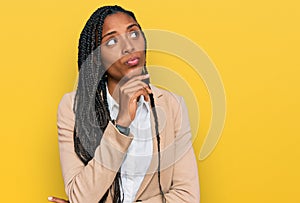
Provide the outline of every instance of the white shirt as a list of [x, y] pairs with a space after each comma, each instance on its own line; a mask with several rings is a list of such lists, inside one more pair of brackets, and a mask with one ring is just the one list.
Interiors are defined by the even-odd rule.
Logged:
[[[129, 127], [131, 132], [134, 137], [129, 147], [126, 155], [121, 166], [121, 175], [122, 185], [120, 186], [121, 194], [124, 193], [124, 203], [132, 203], [140, 186], [149, 167], [152, 158], [153, 148], [152, 133], [151, 129], [150, 114], [150, 108], [149, 103], [146, 102], [143, 95], [141, 95], [137, 105], [137, 109], [135, 118], [131, 123]], [[106, 87], [107, 93], [107, 100], [109, 108], [111, 119], [116, 119], [118, 114], [119, 108], [118, 104], [112, 97]]]

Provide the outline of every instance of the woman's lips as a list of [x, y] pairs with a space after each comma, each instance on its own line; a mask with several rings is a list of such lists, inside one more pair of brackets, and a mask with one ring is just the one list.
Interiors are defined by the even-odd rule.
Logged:
[[135, 66], [139, 64], [139, 58], [138, 57], [135, 57], [131, 58], [124, 63], [129, 66], [131, 66], [129, 67]]

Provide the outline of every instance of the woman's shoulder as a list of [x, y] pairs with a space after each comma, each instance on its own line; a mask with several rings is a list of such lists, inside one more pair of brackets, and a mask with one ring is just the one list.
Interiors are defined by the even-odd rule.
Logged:
[[62, 97], [59, 104], [59, 107], [72, 105], [74, 103], [74, 99], [76, 94], [76, 91], [72, 91], [72, 92], [65, 93]]
[[74, 100], [76, 92], [77, 91], [73, 91], [71, 92], [65, 93], [62, 97], [59, 103], [58, 108], [57, 114], [58, 118], [58, 121], [61, 121], [62, 119], [69, 118], [70, 120], [74, 120], [74, 115], [73, 108]]

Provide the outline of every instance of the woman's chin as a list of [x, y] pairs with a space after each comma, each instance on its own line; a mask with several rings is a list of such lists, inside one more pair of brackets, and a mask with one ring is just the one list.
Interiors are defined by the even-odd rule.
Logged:
[[137, 67], [133, 67], [129, 68], [127, 72], [126, 73], [125, 77], [130, 78], [131, 78], [135, 76], [141, 75], [142, 73], [143, 67], [139, 66], [135, 66]]

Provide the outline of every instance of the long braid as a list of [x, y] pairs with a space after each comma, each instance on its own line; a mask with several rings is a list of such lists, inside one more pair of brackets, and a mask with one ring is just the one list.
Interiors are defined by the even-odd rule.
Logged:
[[[86, 131], [90, 129], [86, 129], [82, 120], [87, 117], [80, 111], [84, 111], [87, 105], [91, 104], [95, 106], [96, 115], [99, 127], [100, 127], [101, 131], [99, 132], [101, 137], [108, 123], [109, 119], [109, 112], [105, 110], [105, 107], [103, 103], [103, 100], [100, 95], [99, 88], [96, 86], [97, 89], [95, 97], [93, 94], [94, 87], [88, 87], [91, 86], [95, 86], [99, 82], [97, 78], [93, 78], [96, 69], [99, 73], [100, 68], [95, 66], [93, 62], [93, 53], [96, 48], [97, 42], [96, 44], [95, 33], [97, 29], [96, 25], [102, 26], [104, 22], [104, 19], [100, 20], [99, 18], [105, 9], [106, 8], [101, 8], [95, 11], [87, 22], [80, 36], [78, 50], [78, 61], [79, 79], [78, 86], [75, 98], [74, 111], [76, 115], [75, 127], [74, 132], [74, 143], [75, 151], [79, 158], [86, 164], [93, 158], [94, 152], [96, 148], [99, 143], [101, 138], [92, 138], [88, 137], [86, 143], [82, 143], [86, 140], [82, 138], [82, 134], [80, 135], [76, 132], [82, 129]], [[100, 72], [98, 76], [105, 74]], [[94, 101], [87, 101], [87, 99], [93, 100], [94, 97]], [[79, 104], [83, 108], [81, 110]], [[88, 139], [94, 139], [91, 141]]]
[[158, 179], [160, 192], [162, 196], [162, 199], [163, 203], [166, 201], [163, 190], [162, 190], [160, 174], [161, 161], [160, 144], [160, 138], [159, 131], [158, 118], [155, 106], [153, 94], [149, 94], [151, 107], [153, 113], [155, 124], [155, 129], [157, 142], [158, 152]]
[[[79, 81], [75, 98], [74, 109], [76, 116], [74, 131], [74, 145], [75, 151], [78, 156], [85, 165], [93, 158], [95, 149], [99, 144], [108, 123], [111, 119], [108, 106], [106, 94], [106, 85], [107, 79], [105, 71], [101, 64], [101, 59], [100, 46], [102, 38], [102, 30], [105, 18], [109, 15], [119, 12], [122, 12], [132, 17], [136, 21], [137, 21], [133, 13], [124, 9], [119, 6], [105, 6], [96, 10], [89, 19], [80, 35], [78, 50], [78, 59]], [[100, 131], [96, 131], [96, 138], [91, 138], [89, 137], [82, 139], [83, 134], [77, 133], [82, 124], [81, 115], [77, 113], [82, 107], [82, 111], [84, 111], [84, 102], [90, 104], [86, 98], [87, 97], [94, 98], [95, 115]], [[105, 203], [111, 189], [112, 198], [114, 203], [119, 203], [123, 202], [124, 194], [121, 195], [120, 190], [120, 186], [122, 186], [120, 171], [118, 171], [110, 188], [108, 189], [99, 202], [100, 203]], [[163, 202], [165, 202], [165, 198], [162, 189], [160, 179], [160, 140], [158, 128], [158, 122], [157, 113], [156, 113], [153, 95], [151, 93], [150, 98], [153, 113], [155, 120], [155, 127], [158, 149], [158, 176], [159, 188], [163, 198]], [[87, 86], [95, 86], [95, 93], [92, 91], [85, 92], [86, 84], [87, 82]], [[95, 77], [101, 78], [100, 83], [98, 80], [96, 84], [88, 81], [95, 81]], [[146, 39], [144, 33], [142, 32], [145, 42], [145, 55], [146, 53]], [[86, 75], [82, 69], [91, 70]], [[144, 74], [148, 73], [146, 67], [144, 67]], [[149, 85], [149, 78], [145, 82]], [[83, 90], [79, 88], [83, 86]], [[94, 74], [96, 72], [99, 74]], [[93, 114], [88, 116], [93, 116]]]

